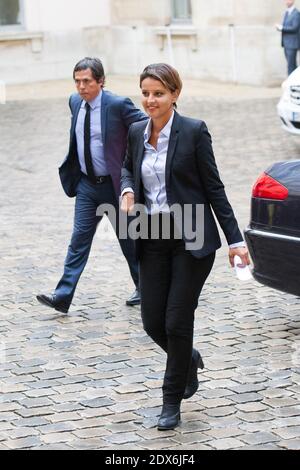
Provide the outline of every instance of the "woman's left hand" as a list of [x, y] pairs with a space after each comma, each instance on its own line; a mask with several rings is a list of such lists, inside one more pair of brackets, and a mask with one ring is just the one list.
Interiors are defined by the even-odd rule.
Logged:
[[229, 248], [229, 260], [232, 267], [234, 267], [234, 256], [239, 256], [243, 265], [249, 265], [250, 263], [249, 253], [247, 248], [245, 247], [237, 247], [235, 248]]

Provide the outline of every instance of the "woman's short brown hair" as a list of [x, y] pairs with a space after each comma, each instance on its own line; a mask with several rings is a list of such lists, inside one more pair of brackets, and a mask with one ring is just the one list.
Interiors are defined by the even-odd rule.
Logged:
[[178, 96], [182, 89], [182, 82], [178, 72], [175, 68], [168, 64], [164, 63], [158, 63], [156, 64], [150, 64], [145, 68], [140, 76], [140, 88], [144, 79], [148, 78], [152, 78], [161, 82], [169, 91], [173, 92], [178, 91]]

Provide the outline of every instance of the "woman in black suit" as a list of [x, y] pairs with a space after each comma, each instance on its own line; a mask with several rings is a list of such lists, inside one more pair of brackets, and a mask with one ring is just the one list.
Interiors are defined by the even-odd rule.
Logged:
[[[235, 254], [241, 257], [243, 264], [249, 264], [249, 256], [219, 175], [212, 148], [210, 135], [204, 122], [180, 116], [175, 109], [182, 85], [178, 72], [168, 64], [153, 64], [146, 67], [140, 77], [143, 107], [149, 116], [149, 121], [133, 124], [129, 130], [127, 152], [122, 173], [122, 210], [131, 213], [136, 203], [144, 204], [149, 227], [161, 226], [155, 237], [149, 228], [137, 242], [137, 252], [140, 262], [141, 304], [143, 326], [148, 335], [168, 354], [163, 385], [163, 407], [158, 423], [158, 430], [174, 429], [180, 421], [180, 406], [182, 399], [191, 397], [198, 389], [197, 369], [204, 367], [200, 353], [193, 346], [194, 311], [197, 307], [200, 293], [213, 265], [216, 251], [221, 244], [212, 209], [216, 216], [229, 244], [229, 259], [232, 266]], [[166, 224], [171, 232], [166, 236]], [[174, 204], [178, 209], [173, 211]], [[187, 227], [193, 230], [188, 233]]]

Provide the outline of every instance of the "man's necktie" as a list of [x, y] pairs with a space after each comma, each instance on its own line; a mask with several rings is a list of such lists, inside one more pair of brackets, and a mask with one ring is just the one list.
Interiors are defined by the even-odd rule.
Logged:
[[87, 102], [85, 105], [86, 109], [86, 113], [84, 123], [84, 155], [87, 174], [92, 181], [95, 183], [96, 179], [93, 167], [92, 158], [90, 147], [90, 106]]
[[289, 12], [287, 11], [286, 10], [283, 21], [283, 26], [285, 26], [289, 15]]

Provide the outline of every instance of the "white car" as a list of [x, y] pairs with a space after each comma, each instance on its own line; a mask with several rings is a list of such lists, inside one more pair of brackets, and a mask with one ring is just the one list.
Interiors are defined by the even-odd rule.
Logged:
[[282, 96], [277, 106], [278, 114], [282, 122], [282, 128], [292, 134], [296, 135], [300, 135], [300, 66], [295, 71], [291, 73], [289, 77], [283, 82], [282, 87], [283, 91]]

